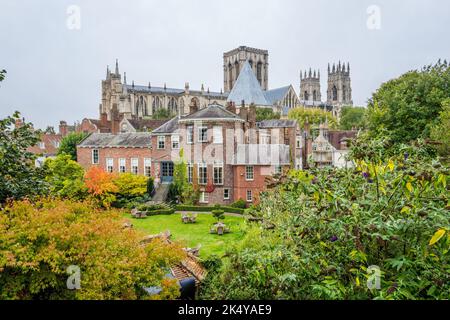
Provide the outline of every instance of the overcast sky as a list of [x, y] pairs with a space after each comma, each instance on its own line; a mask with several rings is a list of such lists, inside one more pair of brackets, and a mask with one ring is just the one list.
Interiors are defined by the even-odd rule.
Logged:
[[[63, 119], [71, 123], [86, 117], [97, 118], [101, 92], [101, 81], [105, 76], [108, 63], [113, 69], [115, 58], [119, 59], [120, 72], [126, 71], [128, 82], [153, 85], [183, 88], [186, 81], [192, 89], [199, 89], [202, 84], [218, 92], [223, 86], [223, 53], [241, 45], [269, 50], [269, 88], [292, 84], [298, 94], [300, 69], [320, 68], [322, 76], [322, 98], [326, 98], [326, 71], [328, 62], [350, 61], [354, 104], [363, 105], [380, 84], [407, 71], [450, 57], [450, 0], [323, 0], [319, 1], [279, 0], [174, 0], [170, 1], [130, 0], [74, 0], [68, 1], [0, 0], [0, 69], [7, 69], [7, 78], [0, 86], [0, 118], [18, 110], [37, 127], [56, 126]], [[68, 24], [76, 27], [76, 15], [66, 13], [69, 5], [76, 5], [80, 10], [80, 29], [69, 29]], [[373, 4], [379, 8], [379, 20], [376, 10], [368, 9]]]

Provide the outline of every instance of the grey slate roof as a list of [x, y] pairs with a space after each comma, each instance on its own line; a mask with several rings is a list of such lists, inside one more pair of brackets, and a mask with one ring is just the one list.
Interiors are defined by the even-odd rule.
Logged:
[[[164, 89], [164, 87], [151, 87], [139, 85], [134, 85], [134, 86], [127, 84], [125, 85], [128, 91], [132, 91], [146, 93], [166, 94], [171, 95], [179, 95], [185, 92], [185, 89], [169, 88]], [[207, 97], [216, 98], [220, 98], [225, 99], [228, 95], [228, 93], [224, 93], [209, 91], [211, 92], [204, 91], [203, 94]], [[191, 94], [201, 95], [203, 91], [195, 90], [190, 90]]]
[[92, 133], [77, 146], [82, 147], [123, 147], [146, 148], [150, 148], [151, 142], [151, 133], [121, 133], [116, 135], [109, 133]]
[[199, 110], [182, 118], [180, 121], [183, 122], [191, 120], [204, 120], [225, 119], [243, 121], [239, 116], [227, 110], [223, 106], [216, 104], [212, 104], [204, 108]]
[[257, 126], [262, 129], [269, 128], [279, 128], [292, 127], [296, 127], [297, 125], [297, 121], [295, 120], [287, 120], [275, 119], [273, 120], [264, 120], [257, 123]]
[[135, 129], [138, 131], [141, 131], [145, 129], [148, 131], [151, 131], [158, 128], [170, 120], [166, 119], [162, 120], [148, 119], [128, 119], [128, 121], [133, 127]]
[[234, 159], [234, 164], [237, 165], [290, 165], [290, 158], [289, 145], [279, 144], [241, 144], [237, 146], [237, 152]]
[[236, 82], [228, 96], [227, 102], [234, 102], [236, 106], [241, 105], [242, 101], [244, 101], [246, 105], [253, 103], [258, 106], [267, 106], [271, 105], [266, 99], [262, 89], [251, 68], [250, 64], [246, 61], [236, 81]]
[[151, 132], [154, 134], [169, 134], [175, 132], [178, 128], [178, 123], [179, 119], [178, 116], [176, 116]]
[[266, 99], [269, 103], [273, 105], [275, 103], [282, 100], [285, 97], [289, 90], [291, 86], [289, 86], [291, 85], [287, 86], [270, 90], [264, 91], [264, 94]]

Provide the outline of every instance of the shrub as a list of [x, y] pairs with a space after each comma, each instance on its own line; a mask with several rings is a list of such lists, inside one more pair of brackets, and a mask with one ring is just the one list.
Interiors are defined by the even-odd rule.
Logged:
[[218, 207], [214, 206], [201, 206], [187, 205], [183, 204], [185, 205], [177, 205], [175, 206], [176, 210], [181, 211], [188, 211], [207, 212], [211, 212], [211, 211], [216, 209], [220, 209], [227, 213], [229, 213], [244, 214], [245, 210], [241, 208], [222, 206], [218, 205]]
[[174, 209], [155, 209], [157, 210], [146, 211], [147, 216], [164, 215], [170, 215], [176, 212], [175, 211]]
[[242, 199], [240, 199], [231, 204], [231, 207], [245, 209], [247, 205], [246, 201]]
[[216, 219], [219, 220], [223, 220], [224, 218], [224, 210], [218, 209], [214, 209], [216, 210], [212, 210], [211, 212]]
[[[228, 252], [228, 259], [217, 276], [212, 276], [202, 298], [213, 299], [425, 299], [447, 299], [450, 294], [450, 284], [448, 274], [450, 267], [450, 217], [448, 213], [448, 169], [437, 160], [424, 158], [419, 150], [402, 151], [391, 157], [382, 159], [373, 154], [372, 141], [367, 145], [358, 145], [356, 167], [351, 169], [323, 168], [291, 172], [284, 183], [261, 195], [260, 214], [266, 223], [274, 227], [269, 231], [256, 225], [248, 231], [244, 240]], [[381, 270], [380, 290], [370, 290], [365, 283], [374, 275], [367, 269], [374, 264]]]
[[[162, 297], [173, 299], [177, 297], [178, 288], [176, 284], [169, 284], [164, 280], [167, 268], [183, 260], [184, 254], [178, 245], [165, 243], [156, 239], [145, 246], [140, 245], [144, 234], [134, 229], [123, 229], [123, 221], [120, 210], [101, 210], [93, 206], [92, 203], [42, 199], [34, 203], [27, 201], [14, 202], [0, 212], [0, 299], [34, 299], [38, 300], [57, 299], [95, 299], [104, 300], [125, 299], [149, 299], [148, 295], [142, 291], [141, 287], [158, 286], [163, 288]], [[69, 265], [79, 266], [81, 273], [80, 290], [68, 290], [66, 285], [68, 277], [66, 270]], [[168, 297], [165, 292], [173, 292]]]
[[109, 173], [98, 167], [91, 167], [85, 174], [84, 180], [88, 191], [101, 207], [109, 208], [116, 199], [115, 193], [116, 193], [120, 190], [113, 181], [114, 175]]
[[145, 195], [147, 191], [147, 182], [148, 178], [146, 176], [138, 175], [130, 173], [121, 173], [114, 178], [113, 182], [117, 187], [118, 189], [116, 193], [121, 197], [128, 199]]
[[153, 177], [149, 177], [147, 181], [147, 195], [151, 197], [151, 195], [152, 197], [155, 190], [154, 182], [154, 178]]

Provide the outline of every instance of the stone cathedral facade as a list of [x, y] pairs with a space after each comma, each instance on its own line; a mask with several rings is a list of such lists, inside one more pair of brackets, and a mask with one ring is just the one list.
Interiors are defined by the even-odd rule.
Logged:
[[[273, 108], [275, 112], [280, 112], [285, 116], [291, 108], [300, 106], [325, 108], [339, 117], [341, 107], [345, 105], [353, 105], [349, 64], [328, 66], [328, 85], [326, 102], [322, 102], [320, 83], [320, 71], [301, 72], [300, 79], [300, 95], [296, 93], [292, 85], [269, 89], [268, 79], [269, 55], [267, 50], [251, 48], [244, 45], [223, 54], [223, 71], [224, 89], [219, 91], [212, 91], [202, 85], [200, 89], [192, 89], [187, 81], [184, 88], [173, 88], [164, 86], [153, 86], [150, 82], [144, 85], [127, 82], [126, 73], [120, 74], [118, 60], [116, 63], [114, 72], [107, 68], [106, 77], [102, 82], [102, 95], [99, 110], [100, 118], [109, 121], [116, 119], [150, 119], [162, 109], [169, 111], [170, 116], [188, 114], [196, 110], [202, 109], [211, 104], [219, 104], [225, 106], [230, 97], [243, 97], [235, 100], [236, 105], [241, 105], [243, 101], [247, 106], [252, 103], [266, 108]], [[255, 95], [248, 97], [243, 96], [241, 92], [249, 92], [245, 86], [250, 83], [254, 86], [253, 91], [261, 90], [258, 101], [251, 101]], [[242, 70], [246, 70], [246, 78], [254, 77], [257, 81], [246, 81], [234, 90]], [[238, 93], [230, 96], [233, 91]]]
[[299, 97], [302, 105], [308, 107], [319, 107], [332, 112], [337, 117], [339, 117], [342, 106], [349, 106], [353, 105], [350, 71], [350, 66], [348, 62], [347, 65], [339, 63], [335, 64], [331, 67], [328, 63], [328, 68], [327, 93], [325, 102], [322, 101], [321, 93], [320, 74], [320, 70], [313, 70], [309, 69], [309, 72], [300, 72], [300, 92]]

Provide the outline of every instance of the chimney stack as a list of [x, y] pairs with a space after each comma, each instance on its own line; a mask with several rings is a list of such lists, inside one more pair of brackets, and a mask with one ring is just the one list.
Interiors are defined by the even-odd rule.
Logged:
[[59, 134], [63, 137], [65, 137], [68, 133], [68, 129], [67, 122], [65, 121], [60, 121], [59, 128]]

